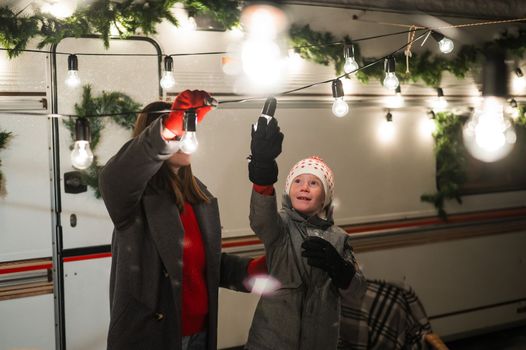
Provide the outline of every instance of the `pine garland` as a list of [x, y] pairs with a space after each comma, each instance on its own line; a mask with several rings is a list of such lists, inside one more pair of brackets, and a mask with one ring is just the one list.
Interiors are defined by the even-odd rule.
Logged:
[[[303, 58], [315, 63], [327, 66], [332, 63], [338, 75], [342, 74], [345, 61], [343, 54], [343, 46], [340, 41], [350, 44], [352, 41], [349, 36], [345, 36], [342, 40], [338, 40], [331, 32], [316, 32], [311, 29], [309, 25], [300, 26], [293, 24], [289, 31], [290, 38], [292, 46], [297, 53]], [[358, 45], [354, 45], [356, 61], [361, 58]]]
[[[63, 20], [56, 19], [46, 14], [38, 14], [28, 18], [16, 14], [6, 7], [0, 8], [0, 44], [8, 50], [9, 57], [15, 57], [25, 49], [29, 40], [37, 36], [43, 36], [37, 47], [41, 48], [47, 44], [59, 43], [64, 37], [79, 37], [84, 35], [97, 33], [101, 35], [105, 48], [109, 46], [110, 29], [113, 23], [122, 38], [141, 31], [145, 35], [156, 33], [156, 25], [165, 19], [177, 27], [178, 22], [171, 12], [171, 8], [177, 3], [181, 3], [188, 11], [189, 16], [209, 15], [228, 29], [239, 24], [240, 10], [243, 2], [239, 0], [165, 0], [147, 1], [127, 0], [115, 2], [108, 0], [96, 0], [87, 5], [79, 6], [73, 15]], [[461, 80], [471, 71], [478, 69], [484, 53], [491, 49], [506, 49], [511, 58], [522, 58], [526, 47], [526, 30], [520, 29], [517, 34], [503, 32], [498, 39], [477, 46], [465, 45], [456, 50], [456, 55], [453, 59], [440, 55], [433, 55], [429, 50], [419, 54], [413, 53], [410, 63], [410, 73], [406, 73], [404, 53], [395, 54], [397, 66], [396, 71], [400, 82], [414, 82], [421, 81], [432, 87], [439, 87], [443, 71], [449, 71]], [[337, 74], [342, 75], [344, 61], [342, 43], [350, 43], [352, 39], [348, 36], [338, 40], [332, 33], [314, 31], [307, 25], [293, 24], [290, 29], [291, 46], [305, 59], [323, 65], [333, 64]], [[379, 63], [357, 72], [355, 77], [365, 84], [372, 78], [382, 81], [384, 75], [383, 64]], [[377, 59], [361, 57], [359, 44], [354, 44], [356, 61], [362, 66]]]
[[449, 199], [453, 199], [462, 204], [461, 197], [459, 191], [460, 186], [466, 181], [466, 174], [464, 166], [466, 159], [464, 146], [462, 142], [462, 127], [465, 120], [454, 114], [449, 112], [436, 113], [435, 120], [436, 130], [434, 134], [436, 163], [440, 167], [436, 169], [437, 188], [437, 192], [432, 194], [422, 194], [421, 201], [432, 203], [437, 210], [439, 217], [447, 220], [447, 215], [444, 209], [445, 200]]
[[[12, 132], [7, 132], [3, 130], [1, 131], [0, 132], [0, 150], [6, 148], [7, 144], [12, 137]], [[6, 192], [4, 181], [3, 173], [0, 171], [0, 195], [4, 195]], [[2, 164], [2, 163], [0, 159], [0, 168]]]
[[[89, 120], [91, 133], [91, 137], [90, 148], [94, 154], [100, 140], [102, 131], [106, 124], [106, 119], [109, 118], [118, 125], [128, 130], [133, 130], [136, 117], [136, 111], [140, 110], [141, 105], [125, 94], [120, 92], [102, 92], [101, 96], [95, 97], [92, 94], [92, 90], [90, 85], [84, 85], [83, 90], [82, 99], [80, 104], [75, 103], [75, 114], [81, 117], [85, 117]], [[93, 163], [88, 169], [81, 171], [84, 180], [88, 186], [94, 190], [96, 198], [100, 198], [101, 196], [98, 184], [98, 176], [102, 166], [98, 164], [97, 156], [94, 156]], [[75, 140], [75, 119], [70, 117], [62, 122], [70, 132], [71, 139]], [[105, 118], [95, 117], [101, 114], [117, 114], [119, 113], [126, 113]], [[74, 148], [70, 145], [70, 149]]]
[[[510, 58], [522, 58], [526, 48], [526, 30], [522, 29], [515, 35], [506, 31], [502, 33], [498, 39], [478, 45], [464, 45], [459, 48], [456, 55], [452, 59], [445, 56], [432, 54], [428, 49], [420, 54], [413, 53], [410, 62], [410, 72], [406, 74], [405, 56], [403, 51], [394, 55], [396, 62], [396, 73], [399, 80], [404, 83], [421, 81], [429, 87], [439, 87], [443, 72], [448, 71], [459, 79], [464, 79], [469, 72], [477, 71], [480, 67], [484, 57], [484, 53], [491, 49], [507, 51]], [[325, 65], [333, 64], [337, 75], [341, 75], [343, 71], [343, 43], [350, 43], [351, 39], [348, 35], [340, 39], [328, 32], [317, 32], [312, 30], [309, 25], [292, 25], [290, 31], [292, 47], [306, 60]], [[356, 78], [363, 83], [368, 83], [372, 78], [382, 82], [385, 75], [383, 61], [355, 73]], [[355, 59], [361, 67], [369, 64], [377, 60], [377, 58], [361, 56], [359, 45], [354, 43]]]
[[[421, 201], [430, 203], [434, 205], [440, 218], [447, 220], [447, 215], [444, 206], [446, 200], [455, 200], [461, 204], [462, 200], [460, 193], [460, 188], [467, 180], [465, 167], [467, 150], [463, 144], [462, 137], [462, 128], [467, 119], [467, 116], [461, 116], [448, 112], [441, 112], [436, 114], [435, 119], [436, 130], [433, 136], [435, 143], [435, 150], [437, 169], [436, 168], [437, 192], [433, 193], [429, 193], [421, 195]], [[519, 109], [519, 116], [514, 122], [515, 127], [517, 132], [526, 133], [526, 106], [520, 104]]]

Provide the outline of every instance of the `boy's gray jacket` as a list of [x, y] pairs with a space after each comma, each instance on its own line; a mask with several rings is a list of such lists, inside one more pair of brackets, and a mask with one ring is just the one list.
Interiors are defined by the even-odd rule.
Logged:
[[[340, 228], [334, 225], [331, 216], [326, 221], [316, 217], [306, 219], [292, 209], [289, 196], [284, 195], [282, 211], [277, 212], [276, 196], [268, 196], [252, 191], [250, 210], [250, 223], [253, 230], [263, 241], [267, 257], [267, 263], [271, 276], [277, 279], [281, 286], [275, 295], [261, 297], [254, 316], [246, 349], [293, 350], [331, 350], [337, 348], [340, 325], [340, 297], [361, 297], [366, 287], [365, 280], [355, 261], [349, 241], [349, 236]], [[347, 290], [337, 290], [327, 273], [320, 269], [309, 266], [306, 259], [301, 256], [301, 245], [307, 236], [319, 236], [329, 241], [345, 259], [354, 263], [357, 272]]]
[[[108, 350], [148, 350], [181, 349], [181, 300], [183, 245], [184, 231], [173, 195], [170, 190], [160, 189], [150, 183], [150, 179], [160, 168], [164, 160], [168, 159], [178, 148], [177, 142], [165, 142], [160, 135], [161, 126], [160, 119], [151, 124], [145, 131], [122, 147], [103, 169], [100, 176], [100, 186], [103, 198], [114, 225], [112, 244], [112, 261], [110, 281], [110, 310], [111, 316], [108, 337]], [[240, 282], [245, 278], [248, 260], [221, 253], [221, 228], [217, 202], [202, 184], [201, 189], [211, 198], [211, 202], [193, 206], [202, 236], [206, 257], [206, 279], [208, 290], [209, 311], [207, 328], [208, 334], [208, 350], [216, 350], [218, 293], [219, 285], [235, 289], [244, 289]]]

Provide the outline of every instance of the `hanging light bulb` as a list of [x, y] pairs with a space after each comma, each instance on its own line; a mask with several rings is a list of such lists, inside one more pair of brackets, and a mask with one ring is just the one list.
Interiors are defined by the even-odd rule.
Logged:
[[355, 59], [354, 54], [354, 46], [352, 45], [345, 45], [344, 48], [344, 59], [345, 57], [344, 72], [348, 74], [355, 71], [359, 69], [359, 66]]
[[508, 111], [511, 116], [511, 118], [515, 121], [519, 118], [520, 114], [520, 110], [517, 101], [513, 98], [512, 97], [509, 101]]
[[438, 112], [444, 111], [447, 107], [449, 102], [445, 99], [444, 95], [443, 90], [442, 88], [437, 88], [436, 91], [437, 91], [437, 95], [433, 102], [433, 109], [437, 111]]
[[389, 56], [385, 59], [384, 64], [384, 68], [386, 75], [383, 81], [383, 84], [387, 89], [394, 90], [399, 86], [399, 81], [395, 73], [395, 59], [393, 56]]
[[[267, 119], [267, 124], [269, 123], [274, 116], [277, 104], [277, 100], [273, 97], [268, 97], [270, 98], [267, 98], [263, 107], [260, 117], [263, 117]], [[257, 121], [253, 126], [254, 131], [258, 130], [257, 129]]]
[[436, 115], [434, 111], [433, 110], [429, 110], [428, 112], [427, 110], [427, 118], [425, 118], [421, 119], [420, 126], [421, 135], [424, 137], [428, 137], [433, 134], [436, 130], [436, 122], [435, 124]]
[[395, 129], [393, 121], [393, 116], [389, 109], [387, 109], [386, 112], [385, 118], [385, 122], [383, 122], [379, 124], [378, 133], [379, 140], [383, 143], [387, 143], [391, 142], [394, 138], [395, 134]]
[[41, 9], [42, 13], [48, 13], [55, 17], [59, 19], [64, 19], [71, 16], [74, 13], [76, 5], [74, 1], [61, 0], [51, 0], [53, 1], [48, 0], [42, 4]]
[[173, 73], [173, 59], [172, 57], [167, 55], [164, 59], [164, 70], [163, 75], [161, 79], [160, 84], [163, 89], [167, 89], [171, 88], [176, 84], [175, 79]]
[[332, 106], [332, 110], [333, 114], [337, 117], [343, 117], [347, 114], [349, 110], [349, 106], [344, 100], [344, 94], [342, 82], [338, 79], [332, 81], [332, 93], [334, 98], [335, 98], [334, 102]]
[[395, 94], [390, 96], [387, 96], [386, 101], [386, 106], [390, 108], [398, 108], [403, 107], [405, 101], [403, 96], [401, 92], [401, 86], [399, 85], [395, 90]]
[[513, 148], [516, 141], [516, 135], [511, 121], [505, 110], [507, 92], [507, 78], [506, 65], [504, 61], [504, 55], [499, 53], [489, 55], [483, 69], [483, 93], [484, 99], [481, 107], [475, 109], [471, 117], [466, 123], [463, 128], [463, 137], [465, 146], [472, 156], [484, 162], [493, 162], [501, 159], [508, 155]]
[[518, 91], [522, 91], [526, 86], [526, 78], [525, 78], [521, 69], [522, 68], [517, 67], [514, 71], [515, 75], [513, 78], [513, 89]]
[[81, 170], [86, 169], [93, 163], [94, 156], [90, 148], [90, 142], [91, 136], [89, 122], [85, 117], [81, 117], [76, 119], [75, 126], [75, 141], [73, 150], [72, 150], [70, 158], [73, 166], [74, 167]]
[[432, 30], [431, 34], [434, 39], [438, 42], [440, 51], [445, 54], [452, 52], [454, 48], [454, 44], [452, 40], [446, 37], [442, 34], [438, 32]]
[[198, 143], [196, 135], [196, 123], [197, 117], [195, 109], [190, 109], [185, 111], [184, 116], [184, 123], [183, 128], [185, 132], [180, 142], [180, 150], [185, 153], [190, 154], [194, 153], [198, 147]]
[[71, 53], [68, 57], [68, 72], [65, 81], [66, 85], [72, 88], [76, 88], [80, 85], [81, 81], [78, 74], [78, 60], [76, 55], [72, 54]]
[[276, 2], [274, 3], [270, 2], [266, 3], [260, 2], [247, 2], [241, 13], [240, 22], [250, 35], [254, 37], [261, 38], [273, 39], [288, 28], [288, 18], [280, 5]]

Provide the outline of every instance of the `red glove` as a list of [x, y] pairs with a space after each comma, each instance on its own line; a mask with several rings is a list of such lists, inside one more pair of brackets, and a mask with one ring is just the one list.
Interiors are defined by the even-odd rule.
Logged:
[[247, 270], [248, 276], [252, 276], [260, 274], [268, 274], [268, 271], [266, 263], [266, 257], [265, 255], [253, 259], [249, 262]]
[[199, 123], [203, 120], [205, 115], [211, 110], [212, 106], [205, 104], [207, 100], [211, 99], [211, 97], [206, 91], [200, 90], [185, 90], [178, 95], [174, 101], [171, 108], [172, 110], [167, 118], [164, 122], [164, 127], [170, 131], [176, 136], [181, 136], [183, 133], [183, 129], [184, 111], [188, 109], [196, 108], [197, 120]]

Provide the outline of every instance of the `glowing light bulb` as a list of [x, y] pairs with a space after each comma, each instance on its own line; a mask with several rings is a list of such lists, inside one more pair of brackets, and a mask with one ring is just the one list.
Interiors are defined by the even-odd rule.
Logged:
[[161, 79], [160, 84], [163, 89], [168, 89], [173, 87], [174, 85], [175, 87], [176, 82], [172, 71], [164, 71]]
[[526, 79], [520, 67], [519, 67], [514, 70], [515, 74], [512, 81], [513, 89], [517, 91], [522, 91], [526, 86]]
[[79, 86], [82, 83], [78, 74], [78, 60], [76, 55], [72, 54], [68, 56], [68, 71], [66, 76], [65, 83], [68, 87], [74, 88]]
[[173, 58], [170, 56], [165, 56], [164, 61], [164, 70], [163, 75], [161, 79], [160, 84], [163, 89], [167, 89], [171, 88], [176, 84], [175, 79], [173, 73]]
[[334, 102], [332, 106], [332, 110], [333, 114], [337, 117], [343, 117], [348, 114], [349, 110], [349, 107], [347, 103], [343, 100], [343, 96], [341, 97], [337, 97]]
[[93, 154], [90, 148], [89, 140], [91, 139], [91, 135], [89, 121], [85, 117], [81, 117], [76, 119], [75, 124], [75, 141], [73, 150], [72, 150], [70, 158], [73, 166], [78, 169], [85, 169], [89, 167], [92, 163], [94, 158]]
[[181, 151], [187, 154], [191, 154], [195, 152], [198, 147], [198, 143], [196, 133], [196, 129], [197, 117], [195, 109], [190, 109], [185, 111], [184, 115], [184, 119], [183, 128], [185, 132], [180, 142], [180, 151]]
[[185, 153], [187, 154], [191, 154], [195, 152], [197, 150], [198, 146], [198, 142], [195, 131], [186, 131], [182, 138], [180, 142], [180, 150]]
[[383, 81], [383, 84], [387, 89], [394, 90], [399, 86], [399, 81], [395, 74], [395, 59], [393, 56], [389, 56], [385, 58], [384, 63], [384, 70], [386, 74], [386, 75]]
[[439, 48], [439, 49], [442, 53], [447, 54], [453, 51], [454, 47], [454, 44], [452, 40], [446, 37], [445, 37], [438, 42]]
[[505, 99], [492, 96], [485, 97], [481, 108], [475, 110], [472, 116], [464, 126], [463, 131], [463, 137], [465, 146], [472, 156], [484, 162], [493, 162], [501, 159], [508, 155], [513, 148], [516, 141], [516, 135], [511, 120], [504, 112]]
[[436, 130], [435, 115], [433, 111], [432, 110], [428, 112], [428, 115], [430, 116], [420, 119], [420, 130], [422, 137], [426, 137], [426, 138], [432, 135]]
[[337, 117], [342, 117], [348, 114], [349, 108], [348, 104], [344, 100], [344, 93], [342, 81], [339, 79], [337, 79], [332, 81], [332, 93], [335, 100], [332, 106], [332, 110], [333, 114]]
[[390, 111], [388, 110], [385, 117], [385, 121], [379, 124], [378, 133], [379, 140], [383, 143], [388, 143], [392, 141], [394, 139], [396, 131], [394, 125], [393, 121], [393, 117]]
[[243, 70], [250, 81], [256, 84], [268, 86], [270, 87], [278, 85], [283, 78], [280, 68], [281, 62], [281, 52], [279, 47], [273, 40], [261, 40], [251, 39], [245, 41], [242, 45], [241, 57]]
[[68, 71], [65, 81], [65, 84], [69, 87], [74, 88], [78, 87], [81, 83], [81, 81], [77, 71], [76, 70], [74, 71]]
[[354, 57], [351, 56], [346, 58], [346, 61], [344, 65], [344, 69], [345, 73], [349, 74], [350, 73], [357, 70], [359, 67], [359, 66]]
[[62, 19], [69, 17], [74, 13], [75, 9], [75, 2], [71, 1], [67, 1], [63, 0], [64, 1], [54, 1], [50, 3], [46, 3], [41, 6], [41, 12], [48, 13], [57, 18]]
[[436, 97], [433, 101], [433, 109], [438, 112], [444, 111], [447, 107], [448, 106], [448, 102], [445, 98], [442, 88], [437, 88], [437, 95]]
[[187, 17], [185, 20], [181, 21], [181, 29], [184, 31], [188, 32], [192, 32], [197, 30], [197, 24], [194, 18], [195, 17]]
[[438, 42], [439, 48], [441, 52], [446, 54], [452, 52], [453, 48], [454, 50], [454, 45], [453, 41], [442, 34], [438, 32], [434, 31], [431, 31], [431, 34], [434, 39]]
[[72, 152], [70, 157], [73, 167], [81, 170], [86, 169], [93, 163], [94, 156], [90, 148], [89, 142], [84, 140], [74, 142], [74, 148]]
[[240, 20], [244, 28], [246, 28], [252, 37], [267, 38], [274, 38], [288, 27], [288, 18], [280, 6], [274, 6], [270, 4], [254, 3], [245, 7], [242, 11]]
[[394, 72], [388, 72], [385, 77], [383, 81], [383, 84], [387, 89], [394, 90], [399, 86], [399, 81]]
[[354, 54], [354, 47], [351, 43], [351, 45], [347, 44], [348, 45], [344, 45], [344, 55], [345, 61], [344, 68], [344, 72], [348, 74], [355, 71], [359, 69], [359, 66], [355, 59]]
[[390, 108], [398, 108], [403, 107], [405, 103], [405, 99], [401, 93], [401, 88], [399, 85], [395, 90], [395, 95], [389, 96], [387, 96], [385, 100], [386, 102], [386, 106]]

